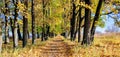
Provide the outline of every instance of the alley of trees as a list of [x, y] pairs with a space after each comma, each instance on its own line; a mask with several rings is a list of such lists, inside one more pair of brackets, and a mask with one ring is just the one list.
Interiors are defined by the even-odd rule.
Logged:
[[94, 41], [94, 37], [96, 29], [96, 27], [104, 27], [105, 25], [105, 19], [107, 19], [106, 15], [107, 16], [113, 19], [116, 26], [120, 27], [120, 19], [119, 21], [120, 15], [120, 1], [118, 0], [0, 0], [0, 53], [2, 50], [2, 44], [8, 45], [6, 44], [10, 43], [10, 40], [12, 40], [13, 45], [13, 49], [19, 47], [18, 42], [18, 41], [22, 41], [22, 46], [23, 48], [27, 46], [28, 40], [28, 39], [32, 39], [31, 44], [32, 45], [36, 44], [36, 39], [41, 39], [39, 40], [44, 41], [48, 40], [48, 38], [52, 38], [59, 34], [60, 35], [65, 37], [63, 38], [69, 39], [72, 41], [73, 41], [77, 40], [81, 45], [85, 45], [87, 46], [92, 45]]

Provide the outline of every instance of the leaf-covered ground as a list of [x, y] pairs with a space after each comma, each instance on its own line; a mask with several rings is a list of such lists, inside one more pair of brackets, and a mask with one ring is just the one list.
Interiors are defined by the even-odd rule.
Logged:
[[[66, 40], [65, 38], [64, 43], [65, 41], [68, 45], [72, 44], [76, 45], [71, 49], [70, 49], [69, 53], [72, 54], [68, 57], [120, 57], [120, 42], [119, 38], [120, 39], [119, 37], [115, 38], [111, 37], [113, 38], [101, 37], [103, 38], [95, 38], [95, 40], [93, 44], [93, 45], [87, 47], [85, 46], [81, 46], [79, 42], [78, 44], [75, 40], [75, 42], [70, 42], [70, 40]], [[49, 40], [44, 42], [40, 42], [39, 38], [38, 40], [37, 38], [36, 43], [35, 45], [31, 45], [31, 40], [28, 41], [28, 43], [27, 47], [23, 48], [22, 49], [21, 42], [20, 40], [19, 45], [20, 45], [17, 49], [13, 50], [15, 49], [12, 49], [12, 42], [7, 45], [3, 45], [3, 50], [1, 55], [0, 56], [1, 57], [41, 57], [45, 56], [41, 53], [41, 47], [43, 47], [50, 41], [54, 39], [49, 39]]]

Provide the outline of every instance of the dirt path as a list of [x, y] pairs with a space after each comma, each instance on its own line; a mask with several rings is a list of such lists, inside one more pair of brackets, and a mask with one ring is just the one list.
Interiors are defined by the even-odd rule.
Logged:
[[41, 55], [42, 53], [41, 57], [71, 57], [69, 56], [73, 54], [69, 54], [72, 52], [70, 52], [71, 48], [68, 44], [64, 42], [61, 36], [58, 36], [56, 37], [52, 40], [48, 42], [45, 46], [41, 48]]

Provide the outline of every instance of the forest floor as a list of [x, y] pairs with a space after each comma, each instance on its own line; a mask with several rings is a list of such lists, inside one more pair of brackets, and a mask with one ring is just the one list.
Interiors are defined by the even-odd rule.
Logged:
[[48, 42], [45, 46], [41, 47], [41, 54], [42, 56], [40, 57], [44, 56], [42, 57], [69, 57], [73, 54], [71, 53], [70, 53], [72, 48], [74, 47], [74, 44], [72, 44], [70, 45], [63, 41], [65, 40], [60, 36], [58, 36]]
[[24, 48], [22, 48], [22, 43], [23, 42], [19, 41], [19, 47], [15, 49], [12, 48], [12, 39], [10, 43], [6, 45], [4, 43], [2, 52], [0, 56], [1, 57], [120, 57], [120, 40], [119, 40], [120, 38], [119, 37], [115, 38], [115, 36], [109, 37], [95, 38], [94, 43], [90, 46], [81, 46], [80, 43], [77, 43], [77, 40], [73, 42], [72, 43], [69, 39], [65, 39], [65, 38], [61, 36], [58, 36], [54, 38], [49, 38], [49, 40], [41, 42], [40, 39], [36, 39], [35, 43], [36, 42], [34, 45], [30, 45], [33, 43], [31, 43], [31, 39], [29, 39], [26, 47]]

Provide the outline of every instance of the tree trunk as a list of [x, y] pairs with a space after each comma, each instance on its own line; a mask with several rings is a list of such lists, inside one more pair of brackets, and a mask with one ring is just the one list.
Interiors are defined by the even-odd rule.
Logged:
[[71, 41], [75, 40], [74, 39], [74, 35], [75, 27], [75, 10], [76, 8], [74, 2], [73, 4], [74, 0], [72, 0], [72, 17], [70, 21], [70, 25], [71, 25], [70, 29], [71, 35]]
[[[5, 44], [9, 43], [8, 32], [8, 20], [6, 14], [7, 16], [7, 13], [8, 9], [6, 9], [4, 13], [5, 15], [5, 40], [4, 44]], [[7, 8], [7, 0], [5, 0], [5, 8]]]
[[4, 44], [5, 44], [9, 43], [8, 32], [8, 23], [7, 16], [5, 16], [5, 40]]
[[91, 32], [91, 36], [90, 39], [92, 43], [94, 39], [95, 29], [96, 31], [96, 25], [98, 21], [100, 15], [100, 11], [102, 7], [103, 0], [99, 0], [99, 1], [96, 11], [94, 19], [92, 26]]
[[46, 41], [48, 39], [50, 31], [50, 26], [48, 24], [46, 27]]
[[73, 40], [75, 41], [77, 35], [78, 29], [78, 27], [79, 19], [77, 18], [75, 26], [74, 38]]
[[[18, 45], [18, 38], [17, 29], [17, 25], [15, 25], [14, 30], [14, 40], [13, 43], [14, 41], [13, 45], [15, 46], [12, 47], [16, 48]], [[16, 23], [16, 22], [15, 21], [15, 23]]]
[[[78, 16], [79, 20], [78, 31], [78, 42], [82, 41], [81, 40], [81, 28], [82, 20], [83, 20], [81, 16], [82, 16], [82, 9], [80, 5], [79, 10], [79, 18]], [[82, 0], [79, 1], [82, 2]]]
[[17, 4], [18, 0], [14, 1], [13, 2], [15, 6], [14, 13], [15, 11], [14, 20], [14, 35], [13, 42], [13, 46], [15, 49], [18, 45], [18, 39], [17, 28], [18, 30], [17, 25], [18, 25], [17, 20], [17, 15], [18, 17], [17, 10], [17, 6], [18, 2]]
[[[28, 20], [26, 16], [23, 16], [23, 49], [25, 47], [27, 43], [28, 33]], [[24, 0], [24, 5], [26, 6], [26, 10], [23, 12], [27, 12], [28, 2], [28, 0]]]
[[1, 36], [2, 32], [0, 30], [0, 53], [1, 55], [2, 47], [2, 34]]
[[37, 28], [37, 38], [40, 38], [40, 35]]
[[14, 40], [14, 32], [13, 25], [13, 21], [11, 17], [10, 20], [10, 24], [12, 32], [12, 37]]
[[42, 0], [43, 10], [43, 23], [42, 32], [42, 36], [41, 41], [44, 41], [45, 39], [45, 26], [44, 22], [45, 16], [45, 2], [46, 1]]
[[0, 53], [1, 55], [2, 47], [2, 22], [0, 22]]
[[27, 29], [28, 27], [27, 28], [28, 24], [27, 26], [28, 22], [27, 17], [26, 19], [24, 15], [23, 17], [23, 47], [25, 47], [27, 43], [28, 33], [27, 31], [29, 30]]
[[[90, 43], [90, 28], [91, 16], [91, 9], [85, 8], [85, 19], [84, 24], [85, 22], [84, 26], [84, 30], [83, 37], [82, 45], [86, 44], [87, 45], [91, 44]], [[89, 5], [90, 7], [91, 5], [91, 0], [85, 0], [85, 4]]]
[[42, 29], [42, 34], [41, 41], [42, 41], [46, 40], [44, 38], [45, 36], [44, 25]]
[[35, 19], [34, 6], [34, 0], [31, 0], [31, 5], [32, 3], [31, 7], [31, 11], [32, 19], [32, 44], [34, 44], [34, 41], [36, 37], [35, 32]]
[[26, 38], [30, 39], [30, 33], [28, 29], [27, 34], [28, 37]]
[[19, 40], [22, 40], [22, 38], [20, 30], [19, 23], [17, 27], [19, 29], [17, 31]]

